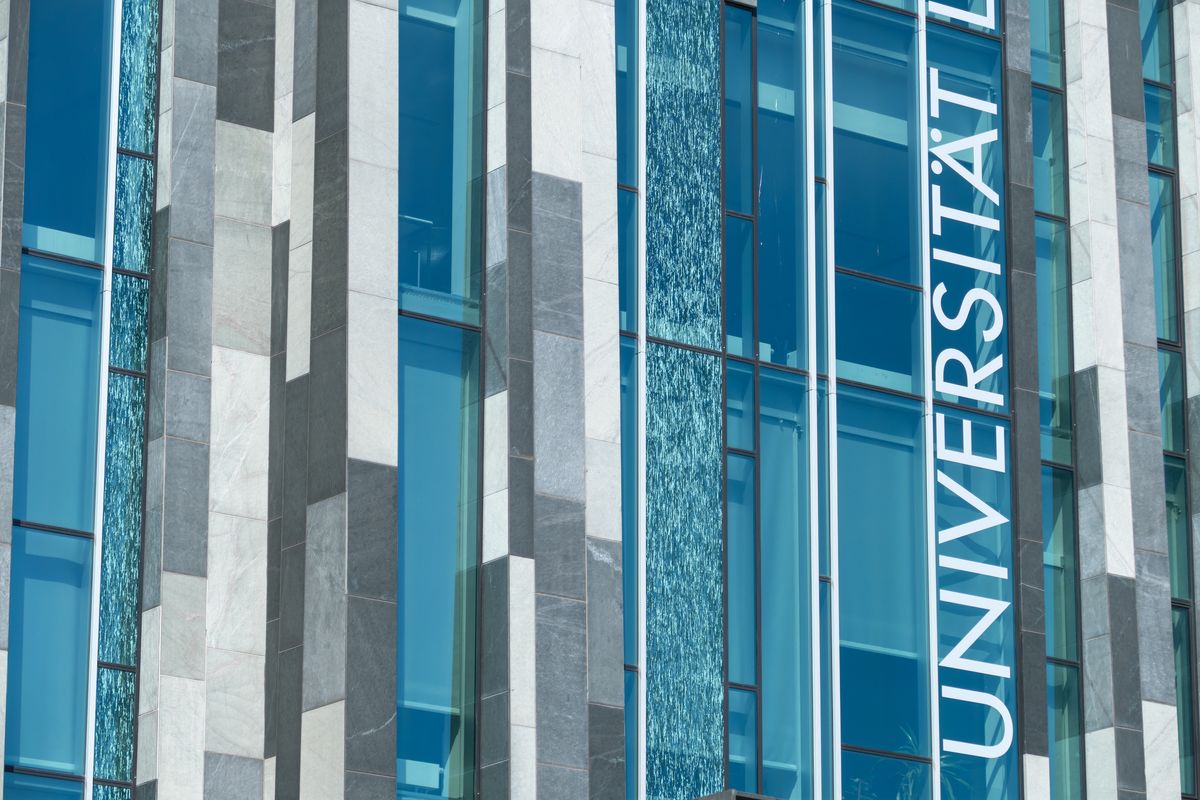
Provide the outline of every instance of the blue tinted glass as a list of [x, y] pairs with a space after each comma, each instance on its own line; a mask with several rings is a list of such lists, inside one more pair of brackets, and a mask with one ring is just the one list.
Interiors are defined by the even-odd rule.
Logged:
[[618, 190], [618, 253], [620, 316], [620, 326], [623, 331], [637, 331], [638, 322], [637, 227], [637, 193], [625, 190]]
[[727, 215], [725, 232], [726, 288], [725, 308], [726, 312], [726, 346], [729, 354], [754, 357], [754, 295], [753, 291], [754, 283], [754, 225], [752, 221]]
[[721, 120], [720, 3], [710, 2], [679, 2], [675, 0], [646, 0], [646, 210], [646, 304], [649, 335], [717, 351], [721, 346]]
[[1159, 393], [1160, 397], [1162, 445], [1164, 450], [1182, 453], [1186, 449], [1184, 425], [1185, 404], [1183, 393], [1183, 368], [1181, 355], [1175, 351], [1159, 349]]
[[1144, 84], [1148, 159], [1150, 163], [1170, 168], [1175, 165], [1175, 135], [1174, 112], [1171, 91], [1152, 84]]
[[727, 423], [726, 438], [728, 447], [749, 451], [755, 450], [755, 435], [754, 431], [755, 415], [754, 369], [751, 365], [731, 360], [727, 364]]
[[1167, 84], [1171, 83], [1173, 75], [1170, 15], [1172, 3], [1167, 0], [1139, 0], [1139, 16], [1141, 31], [1143, 74], [1144, 78]]
[[58, 780], [39, 776], [6, 773], [4, 777], [4, 797], [8, 800], [83, 800], [83, 782]]
[[6, 764], [76, 774], [83, 772], [89, 642], [92, 544], [88, 539], [13, 526], [10, 643], [5, 749]]
[[811, 601], [813, 580], [809, 534], [807, 384], [802, 376], [764, 368], [760, 373], [761, 507], [762, 699], [763, 792], [769, 796], [787, 800], [811, 797], [812, 741]]
[[830, 583], [823, 581], [819, 585], [819, 591], [821, 638], [821, 729], [822, 733], [820, 742], [822, 765], [822, 800], [833, 800], [833, 761], [834, 755], [832, 669], [832, 635]]
[[847, 751], [842, 752], [842, 800], [857, 800], [871, 798], [881, 800], [929, 800], [931, 789], [931, 768], [927, 762], [901, 759]]
[[1172, 598], [1187, 600], [1192, 597], [1190, 581], [1191, 553], [1189, 527], [1186, 461], [1166, 455], [1164, 459], [1165, 476], [1166, 514], [1171, 590]]
[[732, 688], [729, 692], [729, 786], [740, 791], [757, 792], [757, 715], [756, 711], [757, 697], [751, 692]]
[[148, 331], [147, 318], [149, 284], [147, 280], [115, 272], [112, 276], [112, 288], [110, 312], [110, 346], [109, 359], [112, 366], [139, 372], [145, 372], [146, 364]]
[[104, 504], [100, 605], [99, 659], [105, 662], [135, 666], [138, 649], [138, 603], [142, 508], [143, 451], [145, 420], [144, 381], [139, 378], [110, 372], [105, 457]]
[[99, 668], [97, 674], [96, 705], [95, 757], [94, 768], [96, 777], [111, 780], [131, 781], [133, 777], [134, 731], [134, 712], [136, 677], [133, 672]]
[[751, 685], [756, 685], [756, 589], [755, 482], [755, 465], [753, 459], [730, 453], [727, 464], [727, 531], [726, 554], [728, 618], [728, 677], [730, 682]]
[[817, 469], [818, 485], [818, 500], [819, 570], [820, 577], [831, 577], [830, 538], [829, 510], [832, 500], [830, 493], [829, 422], [829, 392], [828, 381], [821, 379], [818, 383], [817, 437], [818, 441], [818, 465]]
[[159, 0], [122, 0], [121, 62], [119, 83], [118, 146], [149, 155], [153, 154], [155, 123], [158, 54]]
[[1054, 800], [1079, 800], [1083, 797], [1082, 722], [1078, 667], [1049, 663], [1047, 667], [1048, 689], [1048, 731], [1050, 774], [1050, 797]]
[[[926, 550], [924, 444], [921, 403], [846, 386], [837, 387], [840, 581], [841, 685], [857, 687], [855, 691], [841, 693], [842, 741], [849, 745], [929, 756], [929, 661]], [[854, 785], [844, 778], [843, 787]]]
[[400, 307], [458, 321], [479, 322], [482, 190], [483, 182], [482, 127], [484, 102], [482, 37], [484, 3], [479, 0], [402, 0], [399, 12], [399, 126], [406, 134], [400, 137], [399, 166], [399, 245]]
[[916, 20], [847, 0], [837, 0], [833, 10], [834, 169], [837, 188], [835, 196], [835, 253], [838, 265], [914, 284], [920, 281], [919, 233], [920, 229], [917, 132]]
[[724, 115], [723, 126], [725, 141], [725, 203], [728, 210], [752, 215], [753, 141], [754, 89], [752, 77], [753, 71], [752, 13], [744, 7], [725, 5], [724, 60]]
[[829, 272], [833, 267], [828, 263], [826, 203], [826, 183], [817, 183], [815, 187], [815, 256], [817, 324], [816, 361], [818, 374], [828, 374], [828, 292]]
[[918, 291], [839, 272], [836, 276], [836, 325], [837, 373], [840, 378], [906, 392], [919, 393], [923, 391], [921, 371], [922, 358], [921, 295]]
[[624, 726], [625, 748], [625, 776], [626, 798], [637, 797], [638, 748], [637, 735], [638, 702], [637, 685], [637, 673], [627, 669], [624, 673]]
[[635, 664], [637, 660], [637, 578], [638, 574], [637, 557], [637, 476], [638, 472], [636, 340], [622, 336], [620, 340], [621, 398], [621, 456], [623, 583], [624, 659], [626, 664]]
[[1070, 285], [1067, 255], [1068, 230], [1064, 223], [1037, 217], [1035, 221], [1039, 398], [1042, 458], [1065, 464], [1072, 463], [1072, 427], [1070, 338], [1071, 334], [1070, 309]]
[[1152, 255], [1155, 283], [1157, 334], [1159, 338], [1176, 342], [1180, 339], [1178, 312], [1178, 279], [1176, 223], [1175, 218], [1175, 187], [1172, 177], [1156, 172], [1149, 172], [1149, 191]]
[[1063, 32], [1061, 0], [1031, 0], [1029, 10], [1029, 14], [1032, 60], [1032, 81], [1056, 87], [1062, 87], [1062, 66]]
[[1178, 713], [1177, 717], [1182, 791], [1185, 795], [1194, 796], [1196, 792], [1196, 770], [1197, 752], [1195, 702], [1195, 662], [1189, 609], [1173, 607], [1173, 629], [1176, 693]]
[[1066, 216], [1064, 137], [1063, 95], [1034, 87], [1032, 106], [1034, 187], [1034, 201], [1036, 210], [1060, 216]]
[[1042, 520], [1045, 608], [1045, 628], [1048, 656], [1068, 660], [1078, 660], [1078, 579], [1074, 486], [1073, 472], [1042, 466]]
[[814, 126], [814, 170], [817, 177], [826, 177], [826, 93], [827, 89], [825, 69], [825, 54], [828, 48], [825, 15], [826, 5], [818, 3], [813, 10], [813, 70], [814, 102], [813, 106]]
[[636, 188], [638, 181], [637, 77], [637, 0], [616, 0], [615, 5], [616, 114], [618, 183]]
[[154, 163], [147, 159], [118, 153], [115, 204], [113, 255], [114, 266], [132, 271], [149, 272], [150, 265], [155, 173]]
[[33, 248], [95, 262], [103, 261], [110, 97], [109, 80], [111, 69], [112, 8], [109, 2], [81, 2], [77, 0], [32, 0], [29, 9], [29, 49], [26, 132], [23, 245]]
[[93, 528], [98, 409], [101, 271], [28, 256], [22, 260], [13, 514], [19, 519], [87, 531]]
[[646, 759], [647, 799], [654, 800], [700, 797], [725, 787], [722, 538], [722, 421], [720, 360], [702, 353], [651, 343], [647, 349], [646, 512]]
[[399, 549], [398, 746], [400, 789], [428, 796], [458, 800], [471, 797], [474, 731], [475, 662], [474, 647], [475, 574], [478, 506], [479, 378], [479, 338], [476, 332], [401, 316], [400, 321], [400, 406], [399, 471], [400, 545]]

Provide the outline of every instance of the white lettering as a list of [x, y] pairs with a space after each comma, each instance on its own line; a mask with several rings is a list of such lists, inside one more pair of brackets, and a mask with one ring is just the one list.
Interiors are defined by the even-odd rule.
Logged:
[[945, 426], [945, 414], [936, 412], [935, 417], [936, 447], [936, 455], [938, 459], [1003, 473], [1006, 468], [1005, 441], [1004, 432], [1000, 426], [994, 426], [996, 455], [990, 458], [976, 454], [973, 450], [973, 422], [967, 418], [962, 419], [962, 450], [952, 450], [946, 445]]
[[981, 745], [943, 738], [942, 752], [974, 756], [989, 759], [1001, 758], [1006, 754], [1012, 742], [1013, 734], [1012, 718], [1005, 704], [997, 697], [991, 694], [949, 686], [941, 686], [941, 696], [946, 699], [973, 703], [991, 708], [1000, 715], [1003, 726], [1003, 733], [999, 742], [994, 745]]
[[932, 231], [934, 235], [941, 235], [942, 220], [947, 219], [960, 222], [987, 229], [998, 231], [1000, 226], [999, 220], [988, 217], [972, 212], [943, 205], [941, 201], [941, 187], [936, 184], [931, 185], [932, 193]]
[[[1003, 405], [1004, 399], [1000, 393], [978, 389], [979, 383], [989, 377], [1003, 366], [1003, 355], [998, 355], [977, 371], [968, 356], [957, 349], [949, 348], [939, 353], [935, 365], [935, 387], [937, 391], [961, 397], [973, 399], [983, 403]], [[946, 378], [946, 369], [952, 361], [962, 366], [965, 372], [965, 383], [955, 383]]]
[[980, 499], [976, 495], [940, 470], [937, 470], [937, 480], [940, 485], [946, 488], [981, 514], [980, 518], [939, 531], [939, 544], [943, 544], [975, 533], [1007, 523], [1008, 519]]
[[965, 324], [972, 305], [977, 302], [983, 302], [992, 310], [993, 318], [992, 324], [982, 332], [984, 340], [990, 342], [996, 340], [1003, 328], [1003, 314], [1000, 304], [991, 292], [979, 287], [972, 288], [965, 294], [954, 317], [948, 317], [943, 309], [942, 300], [947, 292], [945, 284], [940, 282], [933, 292], [933, 311], [938, 320], [946, 329], [956, 331], [961, 329]]
[[943, 589], [939, 593], [939, 597], [942, 602], [984, 610], [984, 615], [941, 661], [940, 666], [952, 669], [957, 669], [1007, 679], [1012, 675], [1009, 666], [993, 664], [965, 657], [966, 653], [1011, 604], [1006, 601], [996, 600]]
[[1000, 265], [995, 262], [961, 254], [935, 247], [932, 252], [932, 259], [946, 263], [964, 267], [999, 276], [1001, 272]]
[[[998, 113], [997, 104], [975, 98], [940, 87], [939, 80], [939, 69], [930, 67], [929, 94], [930, 116], [937, 119], [940, 115], [940, 102], [945, 101], [958, 106], [973, 109], [994, 116]], [[939, 6], [943, 4], [930, 2], [929, 6], [930, 10], [934, 10], [934, 5]], [[993, 0], [987, 0], [989, 6], [994, 12]]]
[[[999, 205], [999, 193], [985, 183], [983, 173], [984, 158], [982, 146], [998, 141], [998, 132], [995, 128], [953, 141], [944, 143], [930, 148], [930, 152], [971, 184], [978, 192], [986, 197], [994, 204]], [[971, 163], [972, 167], [969, 171], [953, 154], [970, 150], [972, 154]], [[935, 172], [940, 171], [936, 163], [930, 166], [935, 168]]]

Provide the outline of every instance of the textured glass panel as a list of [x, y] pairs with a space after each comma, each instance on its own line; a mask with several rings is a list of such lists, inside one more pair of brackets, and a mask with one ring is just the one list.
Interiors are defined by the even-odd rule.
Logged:
[[697, 352], [651, 343], [647, 351], [648, 362], [646, 511], [647, 517], [646, 680], [647, 800], [675, 800], [712, 794], [724, 788], [724, 686], [722, 608], [722, 421], [720, 360]]
[[1197, 739], [1195, 711], [1196, 706], [1194, 653], [1192, 639], [1190, 614], [1188, 609], [1175, 607], [1173, 611], [1173, 627], [1176, 694], [1181, 778], [1183, 794], [1192, 796], [1196, 794]]
[[638, 128], [637, 57], [639, 49], [637, 45], [637, 14], [638, 0], [615, 0], [616, 88], [617, 95], [616, 106], [617, 154], [618, 183], [635, 188], [638, 184]]
[[1167, 84], [1171, 83], [1173, 74], [1170, 15], [1172, 3], [1168, 0], [1139, 0], [1139, 18], [1140, 22], [1144, 78]]
[[1073, 472], [1042, 466], [1042, 519], [1046, 639], [1048, 656], [1068, 660], [1078, 660], [1078, 573]]
[[760, 372], [761, 501], [762, 709], [763, 792], [772, 797], [788, 800], [810, 797], [813, 750], [811, 713], [812, 705], [812, 570], [809, 531], [807, 380], [801, 376], [765, 368]]
[[463, 800], [472, 796], [475, 730], [475, 639], [479, 433], [479, 334], [456, 327], [401, 316], [399, 322], [399, 396], [401, 425], [399, 436], [399, 558], [398, 725], [399, 797], [420, 796]]
[[1064, 153], [1065, 130], [1063, 114], [1063, 95], [1038, 88], [1034, 88], [1032, 106], [1034, 186], [1035, 210], [1059, 216], [1066, 216], [1066, 163]]
[[28, 247], [98, 263], [103, 261], [105, 224], [107, 163], [111, 145], [109, 141], [109, 83], [111, 71], [112, 4], [108, 2], [80, 2], [76, 0], [33, 0], [29, 6], [27, 111], [25, 136], [23, 244]]
[[833, 9], [834, 130], [835, 208], [835, 254], [837, 265], [915, 284], [920, 282], [920, 204], [917, 87], [915, 20], [848, 0], [838, 0]]
[[1152, 84], [1144, 84], [1148, 159], [1150, 163], [1169, 168], [1175, 165], [1175, 133], [1174, 112], [1171, 91]]
[[840, 580], [841, 685], [857, 687], [854, 692], [841, 692], [842, 741], [848, 745], [928, 756], [930, 748], [928, 606], [926, 556], [924, 441], [921, 402], [845, 386], [837, 387]]
[[625, 776], [626, 798], [633, 798], [637, 796], [638, 751], [637, 729], [638, 709], [637, 673], [630, 670], [624, 670], [624, 723], [625, 745]]
[[132, 789], [125, 787], [95, 784], [93, 792], [93, 800], [134, 800], [133, 791]]
[[638, 323], [637, 226], [637, 193], [626, 190], [618, 190], [618, 252], [620, 315], [621, 330], [636, 332]]
[[840, 378], [910, 393], [922, 393], [922, 324], [921, 309], [922, 295], [918, 291], [840, 272], [836, 276], [836, 325], [837, 373]]
[[727, 216], [725, 233], [726, 289], [725, 309], [726, 313], [726, 346], [729, 354], [747, 357], [754, 357], [754, 222], [733, 216]]
[[1063, 72], [1062, 56], [1063, 46], [1062, 0], [1032, 0], [1029, 11], [1032, 58], [1032, 78], [1034, 82], [1061, 88]]
[[482, 250], [484, 85], [483, 62], [484, 1], [480, 0], [402, 0], [399, 10], [399, 127], [406, 133], [399, 139], [399, 261], [400, 305], [404, 309], [462, 322], [477, 323], [479, 319]]
[[1048, 693], [1048, 731], [1050, 774], [1050, 799], [1055, 800], [1079, 800], [1083, 797], [1082, 726], [1080, 691], [1078, 667], [1051, 663], [1047, 667]]
[[720, 45], [721, 5], [715, 0], [646, 0], [647, 85], [646, 90], [646, 297], [648, 333], [653, 336], [716, 350], [721, 347], [721, 112]]
[[1072, 425], [1070, 340], [1070, 285], [1067, 256], [1068, 231], [1065, 223], [1035, 217], [1039, 395], [1042, 458], [1064, 464], [1072, 463]]
[[[929, 800], [931, 789], [931, 766], [926, 762], [901, 759], [843, 750], [842, 757], [842, 800]], [[949, 795], [944, 791], [943, 795], [949, 800]]]
[[636, 340], [628, 337], [620, 337], [621, 399], [621, 455], [623, 587], [624, 659], [626, 664], [637, 664], [638, 569], [637, 558], [638, 515], [637, 501], [638, 465]]
[[138, 648], [138, 601], [141, 536], [144, 426], [145, 401], [143, 379], [110, 372], [107, 427], [100, 614], [99, 659], [106, 662], [134, 666]]
[[726, 4], [724, 11], [724, 129], [725, 206], [727, 210], [748, 214], [754, 213], [752, 198], [754, 110], [753, 57], [753, 16], [750, 10], [742, 7]]
[[28, 256], [21, 261], [18, 369], [13, 515], [18, 519], [86, 531], [93, 530], [98, 402], [101, 311], [100, 307], [101, 271]]
[[117, 155], [116, 206], [114, 224], [113, 261], [115, 267], [138, 272], [148, 272], [150, 267], [155, 171], [153, 162], [139, 157], [122, 154]]
[[92, 541], [84, 538], [13, 526], [10, 625], [5, 751], [6, 764], [76, 774], [83, 772], [90, 617]]
[[155, 123], [158, 53], [159, 0], [123, 0], [122, 9], [121, 60], [119, 85], [118, 146], [149, 155], [153, 154]]
[[727, 383], [727, 420], [726, 439], [728, 447], [748, 451], [755, 451], [755, 391], [753, 366], [730, 359], [727, 363], [726, 379]]
[[728, 677], [730, 682], [751, 685], [757, 684], [756, 669], [757, 630], [756, 623], [756, 598], [755, 463], [753, 459], [730, 453], [727, 464], [727, 555]]
[[729, 694], [729, 786], [740, 791], [758, 792], [757, 777], [757, 699], [754, 693], [738, 689], [730, 689]]
[[83, 800], [83, 781], [78, 782], [61, 780], [38, 776], [6, 773], [4, 777], [4, 797], [8, 800]]
[[1159, 385], [1162, 445], [1164, 450], [1182, 453], [1186, 450], [1184, 427], [1185, 406], [1183, 392], [1182, 356], [1176, 351], [1159, 349]]
[[1177, 243], [1175, 211], [1175, 186], [1171, 177], [1155, 172], [1149, 172], [1149, 190], [1152, 251], [1157, 309], [1157, 329], [1159, 338], [1175, 342], [1179, 341]]
[[1167, 532], [1168, 540], [1171, 592], [1173, 598], [1187, 600], [1191, 598], [1190, 572], [1191, 562], [1187, 485], [1187, 469], [1185, 460], [1165, 455], [1164, 460]]
[[112, 291], [110, 313], [110, 365], [120, 368], [140, 372], [146, 372], [148, 326], [147, 322], [149, 281], [120, 273], [113, 273], [112, 278]]
[[102, 779], [129, 781], [133, 779], [134, 728], [134, 713], [136, 678], [135, 673], [103, 668], [98, 668], [96, 693], [95, 776]]

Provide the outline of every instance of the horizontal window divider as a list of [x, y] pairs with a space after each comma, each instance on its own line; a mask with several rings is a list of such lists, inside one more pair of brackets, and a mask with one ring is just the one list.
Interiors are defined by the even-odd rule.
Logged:
[[832, 580], [830, 576], [826, 575], [818, 575], [818, 583], [832, 584]]
[[1035, 218], [1039, 218], [1058, 223], [1069, 225], [1069, 219], [1065, 216], [1035, 209], [1034, 214]]
[[1164, 339], [1157, 339], [1157, 346], [1159, 350], [1167, 350], [1175, 353], [1181, 355], [1183, 354], [1183, 346], [1182, 342], [1174, 342]]
[[1170, 450], [1164, 448], [1163, 452], [1164, 456], [1172, 457], [1183, 461], [1187, 461], [1187, 454], [1184, 452]]
[[21, 253], [25, 255], [88, 268], [103, 271], [105, 266], [100, 263], [88, 260], [54, 253], [24, 246], [22, 246]]
[[113, 273], [127, 276], [132, 278], [136, 278], [151, 282], [151, 275], [147, 272], [131, 270], [115, 266], [112, 269]]
[[1154, 173], [1177, 180], [1177, 169], [1172, 167], [1167, 167], [1157, 163], [1149, 162], [1148, 161], [1147, 166], [1149, 172]]
[[726, 681], [726, 688], [744, 691], [750, 693], [757, 695], [760, 692], [757, 686], [730, 681]]
[[752, 458], [756, 458], [755, 452], [731, 446], [727, 446], [726, 451], [731, 454]]
[[919, 16], [916, 12], [883, 2], [879, 2], [876, 0], [854, 0], [854, 2], [862, 5], [885, 10], [899, 15], [915, 19]]
[[1171, 607], [1190, 612], [1194, 609], [1194, 602], [1190, 599], [1175, 597], [1173, 595], [1171, 602]]
[[635, 186], [618, 182], [617, 186], [618, 190], [629, 192], [633, 194], [640, 194], [639, 189]]
[[634, 340], [637, 340], [638, 336], [636, 332], [634, 331], [624, 329], [620, 329], [618, 334], [622, 337]]
[[1161, 82], [1154, 79], [1145, 77], [1143, 75], [1143, 83], [1152, 86], [1169, 91], [1174, 91], [1174, 84]]
[[136, 789], [135, 783], [131, 782], [95, 777], [93, 779], [94, 784], [119, 788]]
[[713, 356], [719, 358], [726, 358], [725, 354], [721, 351], [707, 348], [701, 346], [678, 342], [658, 337], [647, 335], [646, 338], [647, 343], [674, 347], [692, 352]]
[[879, 749], [864, 747], [843, 743], [840, 748], [844, 751], [890, 758], [927, 764], [932, 764], [932, 758], [928, 756], [923, 756], [910, 753], [902, 753]]
[[916, 401], [923, 402], [924, 399], [923, 395], [911, 393], [887, 387], [883, 387], [850, 379], [839, 377], [837, 380], [837, 384], [854, 388], [859, 388], [874, 391], [888, 395]]
[[480, 325], [475, 325], [459, 321], [413, 311], [402, 308], [398, 310], [398, 316], [414, 319], [443, 324], [465, 330], [482, 333], [482, 329]]
[[637, 665], [629, 664], [627, 662], [624, 666], [624, 671], [634, 673], [636, 674], [639, 670]]
[[757, 0], [726, 0], [726, 5], [729, 5], [739, 7], [753, 11], [755, 11], [757, 7]]
[[755, 215], [750, 213], [742, 212], [731, 210], [726, 210], [724, 215], [746, 221], [753, 222], [755, 221]]
[[826, 176], [822, 175], [817, 175], [812, 177], [815, 184], [824, 185], [828, 185], [828, 180]]
[[1044, 467], [1048, 467], [1073, 473], [1075, 472], [1075, 468], [1073, 464], [1066, 464], [1046, 459], [1042, 459], [1040, 464]]
[[923, 293], [922, 286], [881, 276], [851, 268], [838, 265], [835, 268], [835, 272], [869, 280], [883, 284], [911, 290], [919, 293]]
[[1048, 84], [1041, 83], [1036, 81], [1031, 81], [1031, 88], [1065, 96], [1065, 87], [1058, 87]]
[[128, 376], [145, 380], [148, 377], [146, 373], [119, 367], [111, 364], [108, 368], [110, 373]]
[[139, 158], [148, 161], [153, 162], [156, 160], [154, 155], [144, 153], [124, 147], [118, 146], [115, 151], [120, 155]]
[[1003, 40], [1001, 35], [980, 30], [931, 16], [927, 16], [927, 22], [935, 24], [942, 27], [975, 35], [979, 37], [997, 42], [1002, 42]]
[[37, 530], [74, 536], [79, 538], [94, 539], [94, 534], [90, 532], [19, 519], [14, 517], [12, 521], [14, 525], [33, 530]]
[[1080, 669], [1082, 665], [1081, 661], [1062, 658], [1060, 657], [1047, 655], [1046, 660], [1048, 664], [1052, 664], [1060, 666], [1070, 667]]
[[80, 783], [84, 783], [84, 778], [78, 775], [50, 770], [12, 765], [6, 764], [4, 770], [8, 773], [27, 775]]
[[102, 660], [97, 660], [97, 666], [102, 668], [134, 674], [137, 672], [137, 668], [133, 666], [110, 662]]

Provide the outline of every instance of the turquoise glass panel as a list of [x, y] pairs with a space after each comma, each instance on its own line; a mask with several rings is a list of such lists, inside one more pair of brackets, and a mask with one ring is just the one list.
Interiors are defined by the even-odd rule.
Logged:
[[103, 261], [109, 148], [109, 132], [112, 14], [111, 1], [85, 2], [78, 0], [32, 0], [29, 6], [27, 113], [25, 136], [23, 245], [31, 248], [98, 263]]
[[1071, 331], [1070, 308], [1070, 282], [1067, 256], [1068, 230], [1066, 224], [1036, 216], [1035, 224], [1039, 401], [1041, 432], [1041, 458], [1063, 464], [1071, 464], [1073, 460], [1072, 438], [1073, 422], [1071, 391], [1072, 370], [1070, 353]]
[[1035, 87], [1033, 91], [1032, 110], [1034, 189], [1034, 204], [1037, 211], [1064, 217], [1067, 215], [1066, 200], [1066, 163], [1064, 147], [1065, 133], [1063, 95]]
[[159, 0], [123, 0], [122, 7], [121, 60], [119, 82], [118, 145], [123, 148], [153, 156], [155, 125], [158, 53]]
[[99, 784], [95, 784], [93, 790], [93, 800], [134, 800], [133, 790], [126, 787]]
[[1175, 132], [1174, 109], [1170, 90], [1151, 84], [1144, 84], [1148, 159], [1151, 164], [1171, 168], [1175, 166]]
[[751, 458], [730, 453], [727, 463], [726, 492], [727, 518], [726, 549], [728, 644], [728, 678], [730, 682], [752, 686], [757, 684], [757, 621], [756, 605], [757, 589], [755, 509], [755, 461]]
[[5, 764], [79, 775], [83, 772], [89, 642], [92, 551], [91, 539], [13, 526], [9, 656], [5, 746]]
[[839, 378], [889, 389], [916, 394], [923, 392], [922, 363], [922, 296], [919, 291], [838, 271], [835, 277], [836, 289], [837, 374]]
[[726, 429], [726, 442], [728, 447], [751, 452], [755, 450], [755, 375], [753, 366], [732, 359], [727, 362], [726, 373], [726, 402], [727, 406]]
[[762, 706], [763, 793], [781, 800], [796, 800], [811, 797], [812, 752], [812, 593], [813, 581], [809, 522], [807, 380], [801, 376], [765, 368], [760, 372], [761, 501]]
[[816, 230], [814, 231], [816, 264], [815, 268], [816, 276], [815, 287], [817, 316], [816, 357], [817, 373], [828, 374], [828, 289], [829, 275], [832, 265], [828, 263], [826, 201], [826, 184], [818, 182], [815, 187], [815, 220]]
[[406, 133], [399, 139], [399, 275], [401, 308], [459, 322], [478, 324], [483, 253], [482, 218], [484, 184], [483, 135], [485, 88], [483, 84], [485, 4], [482, 0], [402, 0], [399, 5], [399, 128]]
[[1169, 176], [1153, 171], [1149, 173], [1149, 194], [1152, 254], [1155, 284], [1157, 334], [1160, 339], [1176, 342], [1180, 340], [1178, 301], [1178, 239], [1176, 233], [1175, 181]]
[[1173, 71], [1170, 15], [1172, 4], [1169, 0], [1139, 0], [1139, 17], [1141, 33], [1143, 78], [1166, 84], [1172, 83]]
[[855, 686], [855, 692], [841, 692], [841, 741], [848, 745], [929, 757], [930, 749], [929, 647], [925, 504], [924, 438], [921, 402], [842, 385], [838, 387], [838, 496], [840, 567], [840, 686]]
[[818, 403], [817, 416], [818, 465], [817, 469], [818, 489], [818, 497], [819, 575], [824, 578], [831, 578], [831, 552], [829, 510], [833, 499], [830, 494], [829, 413], [829, 385], [827, 380], [819, 378], [817, 398]]
[[399, 437], [399, 495], [398, 716], [398, 798], [429, 797], [463, 800], [472, 797], [475, 731], [475, 624], [479, 483], [479, 334], [460, 328], [403, 316], [399, 317], [399, 410], [402, 421]]
[[1029, 7], [1029, 15], [1032, 58], [1032, 81], [1058, 88], [1062, 88], [1063, 68], [1063, 25], [1061, 0], [1031, 0]]
[[701, 797], [724, 789], [724, 670], [722, 514], [722, 441], [721, 364], [718, 357], [650, 342], [647, 353], [646, 589], [646, 800], [672, 800]]
[[17, 408], [13, 500], [14, 518], [83, 531], [93, 530], [98, 404], [101, 313], [101, 271], [28, 256], [22, 260], [18, 360]]
[[814, 177], [826, 178], [827, 138], [826, 126], [827, 122], [826, 114], [827, 80], [825, 66], [825, 54], [828, 49], [828, 34], [825, 16], [825, 5], [817, 3], [813, 9], [813, 79], [814, 101], [813, 106], [814, 128]]
[[842, 800], [893, 800], [931, 800], [931, 768], [929, 762], [896, 758], [843, 750], [842, 757]]
[[833, 730], [832, 654], [833, 650], [831, 610], [832, 606], [830, 582], [821, 581], [819, 585], [820, 620], [821, 632], [821, 739], [820, 743], [822, 766], [822, 800], [833, 800], [834, 739]]
[[638, 46], [637, 14], [638, 0], [615, 0], [615, 39], [616, 87], [617, 183], [635, 188], [639, 185], [638, 169], [638, 95], [637, 88], [638, 72], [637, 68]]
[[1166, 511], [1166, 524], [1168, 543], [1171, 594], [1174, 599], [1190, 600], [1192, 596], [1190, 576], [1191, 572], [1191, 539], [1189, 529], [1189, 520], [1187, 482], [1187, 466], [1185, 460], [1172, 456], [1164, 456]]
[[620, 337], [620, 350], [621, 450], [623, 615], [624, 633], [624, 663], [637, 664], [638, 568], [638, 520], [637, 497], [638, 469], [637, 381], [636, 340], [628, 337]]
[[638, 255], [637, 220], [637, 194], [633, 191], [618, 189], [618, 260], [620, 328], [624, 331], [636, 332], [638, 325], [638, 285], [637, 262]]
[[1055, 800], [1082, 800], [1084, 780], [1082, 757], [1082, 722], [1079, 671], [1077, 666], [1047, 663], [1048, 732], [1050, 777], [1050, 799]]
[[716, 0], [646, 0], [646, 188], [646, 303], [648, 332], [651, 336], [718, 351], [721, 346], [721, 201], [722, 102], [720, 42], [722, 4]]
[[1043, 465], [1041, 478], [1042, 492], [1042, 517], [1045, 624], [1047, 656], [1068, 660], [1079, 660], [1078, 640], [1079, 634], [1078, 590], [1079, 582], [1075, 512], [1074, 479], [1072, 472]]
[[1185, 403], [1183, 385], [1183, 360], [1179, 352], [1160, 348], [1158, 352], [1159, 374], [1159, 393], [1160, 401], [1162, 446], [1164, 450], [1180, 453], [1186, 452], [1185, 429]]
[[99, 659], [110, 663], [135, 666], [138, 649], [138, 603], [142, 516], [143, 453], [145, 422], [145, 399], [144, 380], [110, 372], [109, 384], [104, 497], [104, 530], [101, 573]]
[[147, 159], [123, 154], [117, 155], [116, 206], [114, 221], [113, 263], [115, 267], [137, 272], [149, 272], [151, 259], [155, 169], [153, 162]]
[[630, 670], [624, 670], [624, 726], [625, 748], [625, 785], [627, 798], [635, 798], [637, 794], [638, 756], [637, 730], [638, 708], [637, 672]]
[[725, 280], [726, 346], [728, 354], [752, 358], [754, 354], [754, 225], [752, 221], [728, 215], [725, 219], [725, 251], [726, 273]]
[[1195, 796], [1197, 787], [1196, 779], [1197, 753], [1195, 671], [1195, 661], [1190, 613], [1188, 608], [1172, 607], [1176, 695], [1182, 792], [1186, 796]]
[[4, 777], [4, 797], [8, 800], [83, 800], [83, 781], [78, 782], [61, 780], [38, 776], [6, 773]]
[[94, 768], [96, 777], [110, 780], [133, 781], [134, 738], [136, 673], [100, 667], [97, 672], [95, 754]]
[[740, 689], [730, 689], [728, 704], [729, 724], [728, 744], [729, 752], [729, 786], [740, 791], [758, 792], [757, 723], [757, 699], [754, 693]]
[[112, 290], [110, 310], [110, 344], [109, 359], [112, 366], [137, 372], [145, 372], [147, 355], [149, 282], [144, 279], [115, 272], [112, 276]]
[[723, 120], [724, 146], [725, 210], [751, 215], [754, 213], [753, 192], [754, 98], [753, 27], [754, 15], [749, 9], [727, 3], [724, 7], [724, 116]]

